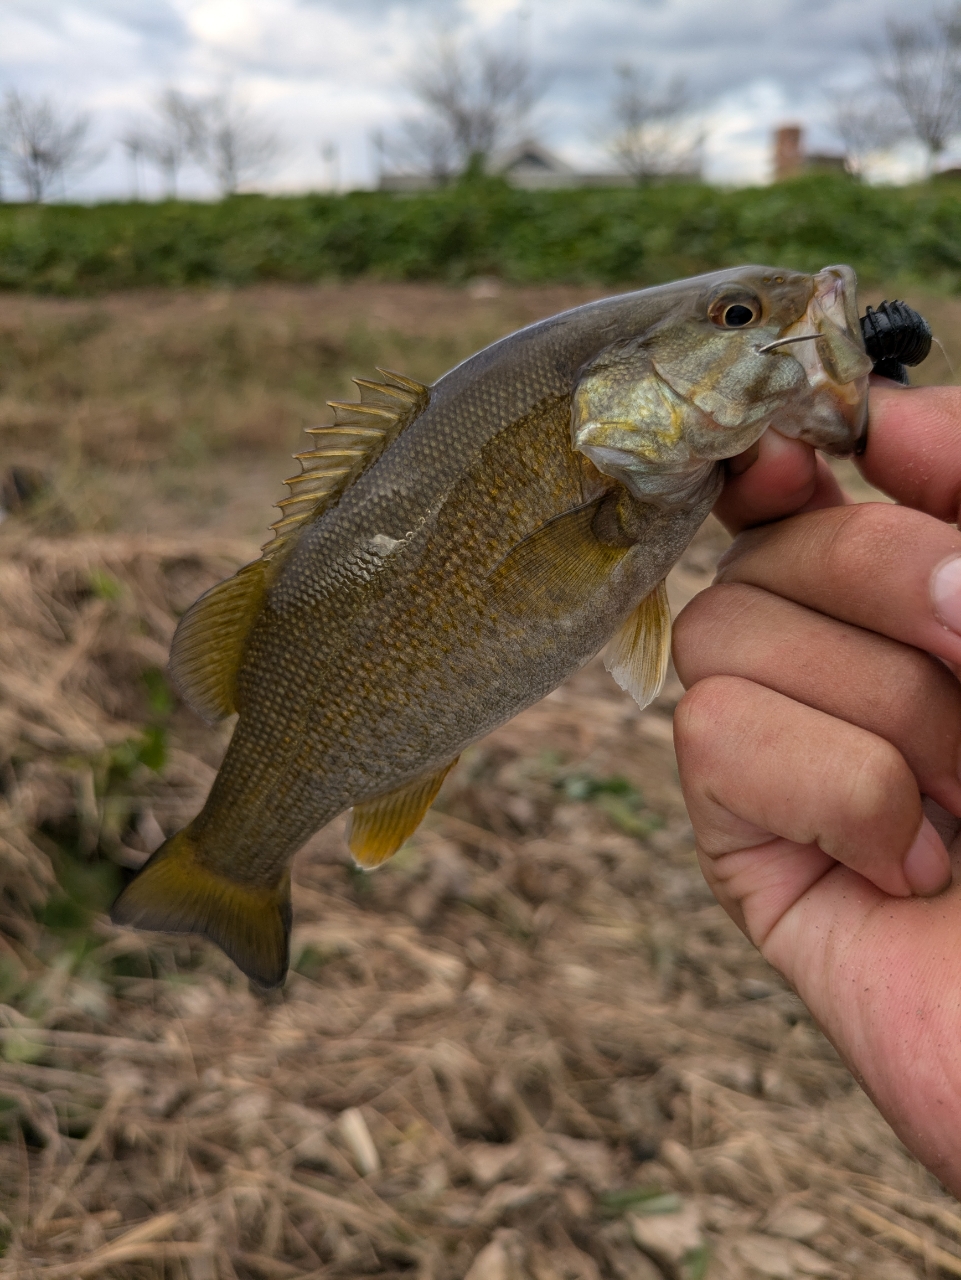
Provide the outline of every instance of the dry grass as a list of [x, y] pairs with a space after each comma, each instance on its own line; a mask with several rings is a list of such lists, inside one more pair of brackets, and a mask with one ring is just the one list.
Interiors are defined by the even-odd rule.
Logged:
[[[297, 860], [293, 973], [282, 998], [266, 1002], [250, 992], [223, 956], [202, 944], [115, 933], [97, 913], [45, 930], [23, 917], [23, 901], [44, 891], [56, 832], [74, 865], [94, 856], [134, 864], [200, 802], [219, 746], [182, 711], [169, 713], [170, 757], [159, 774], [140, 764], [113, 780], [103, 761], [136, 740], [150, 714], [141, 674], [160, 664], [176, 612], [201, 587], [247, 556], [247, 545], [108, 538], [63, 541], [15, 538], [7, 532], [2, 601], [5, 833], [34, 878], [7, 871], [1, 1081], [7, 1139], [0, 1147], [0, 1203], [11, 1238], [0, 1274], [22, 1277], [259, 1277], [401, 1275], [446, 1278], [835, 1276], [961, 1274], [961, 1215], [894, 1139], [804, 1012], [709, 898], [698, 875], [673, 764], [669, 720], [677, 683], [643, 715], [596, 664], [468, 754], [423, 830], [384, 870], [367, 877], [349, 868], [337, 822]], [[709, 527], [673, 578], [676, 603], [704, 584], [723, 537]]]
[[[643, 714], [595, 664], [466, 755], [423, 828], [391, 863], [371, 877], [350, 869], [338, 821], [312, 841], [295, 864], [293, 972], [282, 996], [266, 1001], [252, 992], [220, 953], [192, 939], [169, 940], [113, 931], [101, 911], [121, 876], [199, 806], [224, 741], [171, 701], [158, 677], [177, 615], [198, 592], [255, 553], [255, 542], [169, 528], [200, 514], [186, 463], [183, 496], [167, 506], [155, 487], [139, 506], [168, 533], [41, 537], [56, 513], [54, 502], [0, 529], [0, 1222], [6, 1241], [0, 1276], [188, 1280], [410, 1275], [435, 1280], [678, 1280], [807, 1276], [888, 1280], [961, 1273], [961, 1213], [893, 1137], [800, 1005], [712, 901], [699, 876], [672, 758], [670, 719], [677, 681]], [[708, 525], [671, 579], [675, 606], [708, 583], [724, 535]], [[538, 310], [534, 294], [477, 303], [491, 331]], [[148, 332], [154, 314], [125, 299], [100, 302], [121, 330]], [[254, 484], [219, 525], [245, 534], [260, 492]], [[452, 293], [413, 289], [423, 326], [452, 324], [434, 306]], [[272, 299], [307, 314], [321, 290]], [[211, 300], [195, 296], [169, 302], [194, 318]], [[118, 489], [128, 474], [152, 478], [135, 463], [110, 471]], [[289, 443], [260, 453], [271, 471]], [[382, 290], [401, 310], [407, 291]], [[550, 290], [539, 309], [564, 305]]]
[[263, 538], [270, 504], [283, 494], [281, 482], [291, 471], [290, 454], [304, 446], [300, 432], [323, 417], [327, 399], [354, 395], [351, 376], [369, 376], [378, 363], [429, 381], [475, 350], [514, 328], [597, 295], [587, 290], [561, 287], [496, 292], [494, 298], [436, 285], [354, 285], [117, 295], [95, 300], [55, 300], [0, 294], [0, 459], [45, 468], [55, 483], [57, 503], [48, 513], [48, 528], [101, 531], [169, 532], [186, 525]]

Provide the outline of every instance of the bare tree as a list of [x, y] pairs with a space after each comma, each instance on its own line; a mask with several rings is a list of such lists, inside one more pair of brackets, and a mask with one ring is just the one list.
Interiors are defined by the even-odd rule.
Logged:
[[68, 175], [89, 167], [99, 159], [99, 154], [88, 146], [89, 118], [85, 115], [67, 115], [48, 98], [31, 98], [12, 89], [6, 95], [0, 115], [0, 147], [5, 165], [22, 184], [30, 201], [41, 202], [56, 182], [63, 183]]
[[893, 117], [886, 103], [867, 86], [849, 93], [838, 93], [833, 98], [832, 129], [844, 146], [846, 168], [851, 175], [859, 176], [863, 173], [867, 160], [872, 156], [889, 148], [906, 137], [907, 127], [905, 120]]
[[926, 25], [888, 20], [883, 45], [874, 51], [874, 62], [879, 84], [896, 105], [913, 135], [925, 147], [928, 175], [932, 172], [952, 137], [961, 129], [961, 3], [948, 9], [936, 11]]
[[522, 53], [491, 47], [478, 40], [466, 43], [454, 33], [442, 32], [428, 45], [408, 79], [408, 87], [421, 106], [421, 114], [405, 122], [390, 149], [397, 159], [411, 163], [441, 183], [466, 170], [472, 163], [483, 166], [493, 153], [518, 139], [532, 109], [546, 86]]
[[222, 196], [233, 194], [245, 183], [267, 172], [277, 164], [283, 152], [283, 142], [249, 106], [226, 91], [208, 99], [202, 104], [194, 153], [199, 163], [215, 181]]
[[126, 153], [131, 173], [131, 193], [133, 201], [139, 201], [141, 197], [140, 166], [145, 154], [145, 149], [142, 137], [136, 131], [130, 131], [121, 138], [121, 145]]
[[428, 117], [412, 117], [402, 121], [397, 134], [384, 139], [383, 155], [391, 164], [401, 168], [411, 168], [414, 172], [426, 174], [438, 186], [445, 186], [468, 166], [460, 155], [451, 132], [446, 122]]
[[341, 179], [340, 150], [339, 146], [334, 141], [327, 141], [319, 145], [319, 151], [325, 167], [326, 183], [326, 189], [334, 193], [339, 192]]
[[617, 164], [638, 183], [642, 184], [654, 178], [673, 175], [698, 175], [701, 169], [704, 134], [693, 121], [691, 97], [682, 78], [676, 76], [663, 85], [647, 81], [637, 68], [626, 64], [616, 68], [619, 84], [613, 99], [611, 113], [616, 128], [608, 146]]
[[202, 129], [202, 105], [175, 88], [166, 88], [155, 102], [153, 119], [149, 124], [133, 126], [120, 140], [135, 166], [141, 156], [161, 170], [166, 196], [176, 198], [179, 175], [183, 165], [198, 151]]

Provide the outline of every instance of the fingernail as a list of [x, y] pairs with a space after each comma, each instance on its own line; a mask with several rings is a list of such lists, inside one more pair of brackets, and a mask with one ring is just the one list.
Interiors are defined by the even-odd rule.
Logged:
[[904, 860], [903, 869], [906, 880], [913, 893], [920, 896], [932, 896], [946, 889], [951, 882], [952, 876], [949, 858], [943, 843], [929, 820], [924, 817], [920, 830]]
[[961, 635], [961, 557], [954, 557], [944, 562], [934, 570], [931, 581], [931, 595], [935, 613], [945, 626]]

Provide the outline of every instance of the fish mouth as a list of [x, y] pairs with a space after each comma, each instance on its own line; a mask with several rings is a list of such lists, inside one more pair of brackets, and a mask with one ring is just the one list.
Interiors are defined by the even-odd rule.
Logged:
[[814, 276], [812, 293], [804, 314], [775, 340], [758, 351], [790, 354], [802, 365], [808, 385], [808, 395], [804, 397], [803, 417], [771, 423], [783, 434], [794, 436], [836, 455], [857, 452], [866, 434], [868, 406], [868, 377], [873, 363], [866, 353], [857, 313], [855, 272], [845, 264], [826, 267]]

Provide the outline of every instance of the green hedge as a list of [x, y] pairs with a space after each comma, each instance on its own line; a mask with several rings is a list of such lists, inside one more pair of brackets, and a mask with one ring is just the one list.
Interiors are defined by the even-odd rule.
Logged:
[[290, 197], [238, 196], [213, 204], [181, 202], [35, 206], [0, 205], [0, 288], [66, 293], [160, 285], [241, 284], [267, 280], [300, 282], [367, 275], [388, 279], [456, 281], [485, 274], [516, 282], [632, 282], [648, 284], [722, 266], [753, 261], [811, 270], [837, 260], [851, 263], [867, 280], [911, 279], [951, 290], [961, 289], [961, 184], [950, 181], [903, 188], [867, 187], [842, 177], [820, 176], [768, 187], [726, 191], [702, 185], [667, 185], [654, 188], [521, 192], [495, 180], [467, 183], [439, 192], [405, 197], [378, 192]]

